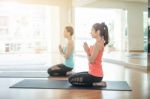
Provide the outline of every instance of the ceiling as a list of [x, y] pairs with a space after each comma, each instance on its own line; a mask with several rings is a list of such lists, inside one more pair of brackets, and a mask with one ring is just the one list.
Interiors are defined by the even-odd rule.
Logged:
[[[107, 1], [105, 0], [74, 0], [74, 3], [77, 4], [82, 5], [92, 3], [96, 1]], [[144, 3], [148, 3], [148, 0], [106, 0], [109, 1], [116, 1], [129, 2], [137, 2]]]
[[[149, 1], [147, 0], [119, 0], [117, 1], [121, 1], [134, 2], [140, 2], [147, 3]], [[110, 1], [111, 1], [112, 0], [110, 0]]]
[[[147, 3], [149, 1], [147, 0], [106, 0], [109, 1], [119, 1], [132, 2], [142, 2]], [[88, 2], [101, 1], [107, 1], [105, 0], [76, 0], [74, 1], [81, 2]]]

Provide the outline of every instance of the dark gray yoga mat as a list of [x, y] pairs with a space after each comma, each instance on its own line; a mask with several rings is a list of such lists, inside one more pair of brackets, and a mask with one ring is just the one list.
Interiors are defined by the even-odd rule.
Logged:
[[[24, 72], [26, 71], [19, 71], [13, 72], [15, 71], [11, 72], [12, 71], [8, 72], [1, 72], [0, 74], [0, 78], [47, 78], [52, 76], [49, 76], [47, 72], [46, 71], [40, 72], [42, 71], [30, 71]], [[62, 75], [62, 77], [63, 77], [63, 76]]]
[[10, 87], [11, 88], [19, 88], [34, 89], [75, 89], [79, 90], [77, 89], [88, 90], [103, 90], [118, 91], [131, 91], [131, 89], [128, 85], [126, 81], [109, 81], [105, 82], [107, 83], [107, 86], [105, 87], [83, 87], [73, 86], [66, 80], [33, 80], [29, 79], [31, 80], [25, 80], [21, 81]]

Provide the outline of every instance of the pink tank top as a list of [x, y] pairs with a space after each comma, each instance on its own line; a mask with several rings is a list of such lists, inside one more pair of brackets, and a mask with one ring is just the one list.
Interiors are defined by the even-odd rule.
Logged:
[[[97, 77], [103, 77], [103, 72], [102, 65], [102, 61], [103, 51], [104, 49], [100, 51], [99, 52], [96, 58], [93, 63], [89, 63], [89, 74], [90, 74]], [[89, 53], [92, 54], [94, 46], [91, 46], [89, 50]]]

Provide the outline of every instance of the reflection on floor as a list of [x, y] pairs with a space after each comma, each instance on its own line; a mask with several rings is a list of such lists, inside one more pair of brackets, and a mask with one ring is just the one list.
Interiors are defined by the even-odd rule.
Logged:
[[147, 69], [148, 61], [147, 56], [147, 52], [138, 52], [126, 53], [116, 52], [112, 52], [110, 53], [105, 53], [104, 58], [106, 61], [109, 61], [113, 63], [117, 63], [122, 64], [127, 67], [138, 69], [140, 69], [146, 71]]
[[147, 53], [133, 53], [129, 54], [126, 58], [127, 62], [130, 63], [144, 66], [147, 66]]

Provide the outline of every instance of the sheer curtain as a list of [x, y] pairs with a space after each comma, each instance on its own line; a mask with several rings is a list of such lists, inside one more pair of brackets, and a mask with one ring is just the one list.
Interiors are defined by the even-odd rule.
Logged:
[[60, 36], [59, 13], [59, 9], [57, 6], [39, 5], [31, 4], [33, 5], [25, 4], [10, 4], [6, 3], [8, 4], [0, 4], [0, 70], [43, 70], [47, 68], [46, 66], [52, 65], [52, 52], [58, 52], [57, 49], [56, 44], [58, 47], [58, 45], [60, 41]]

